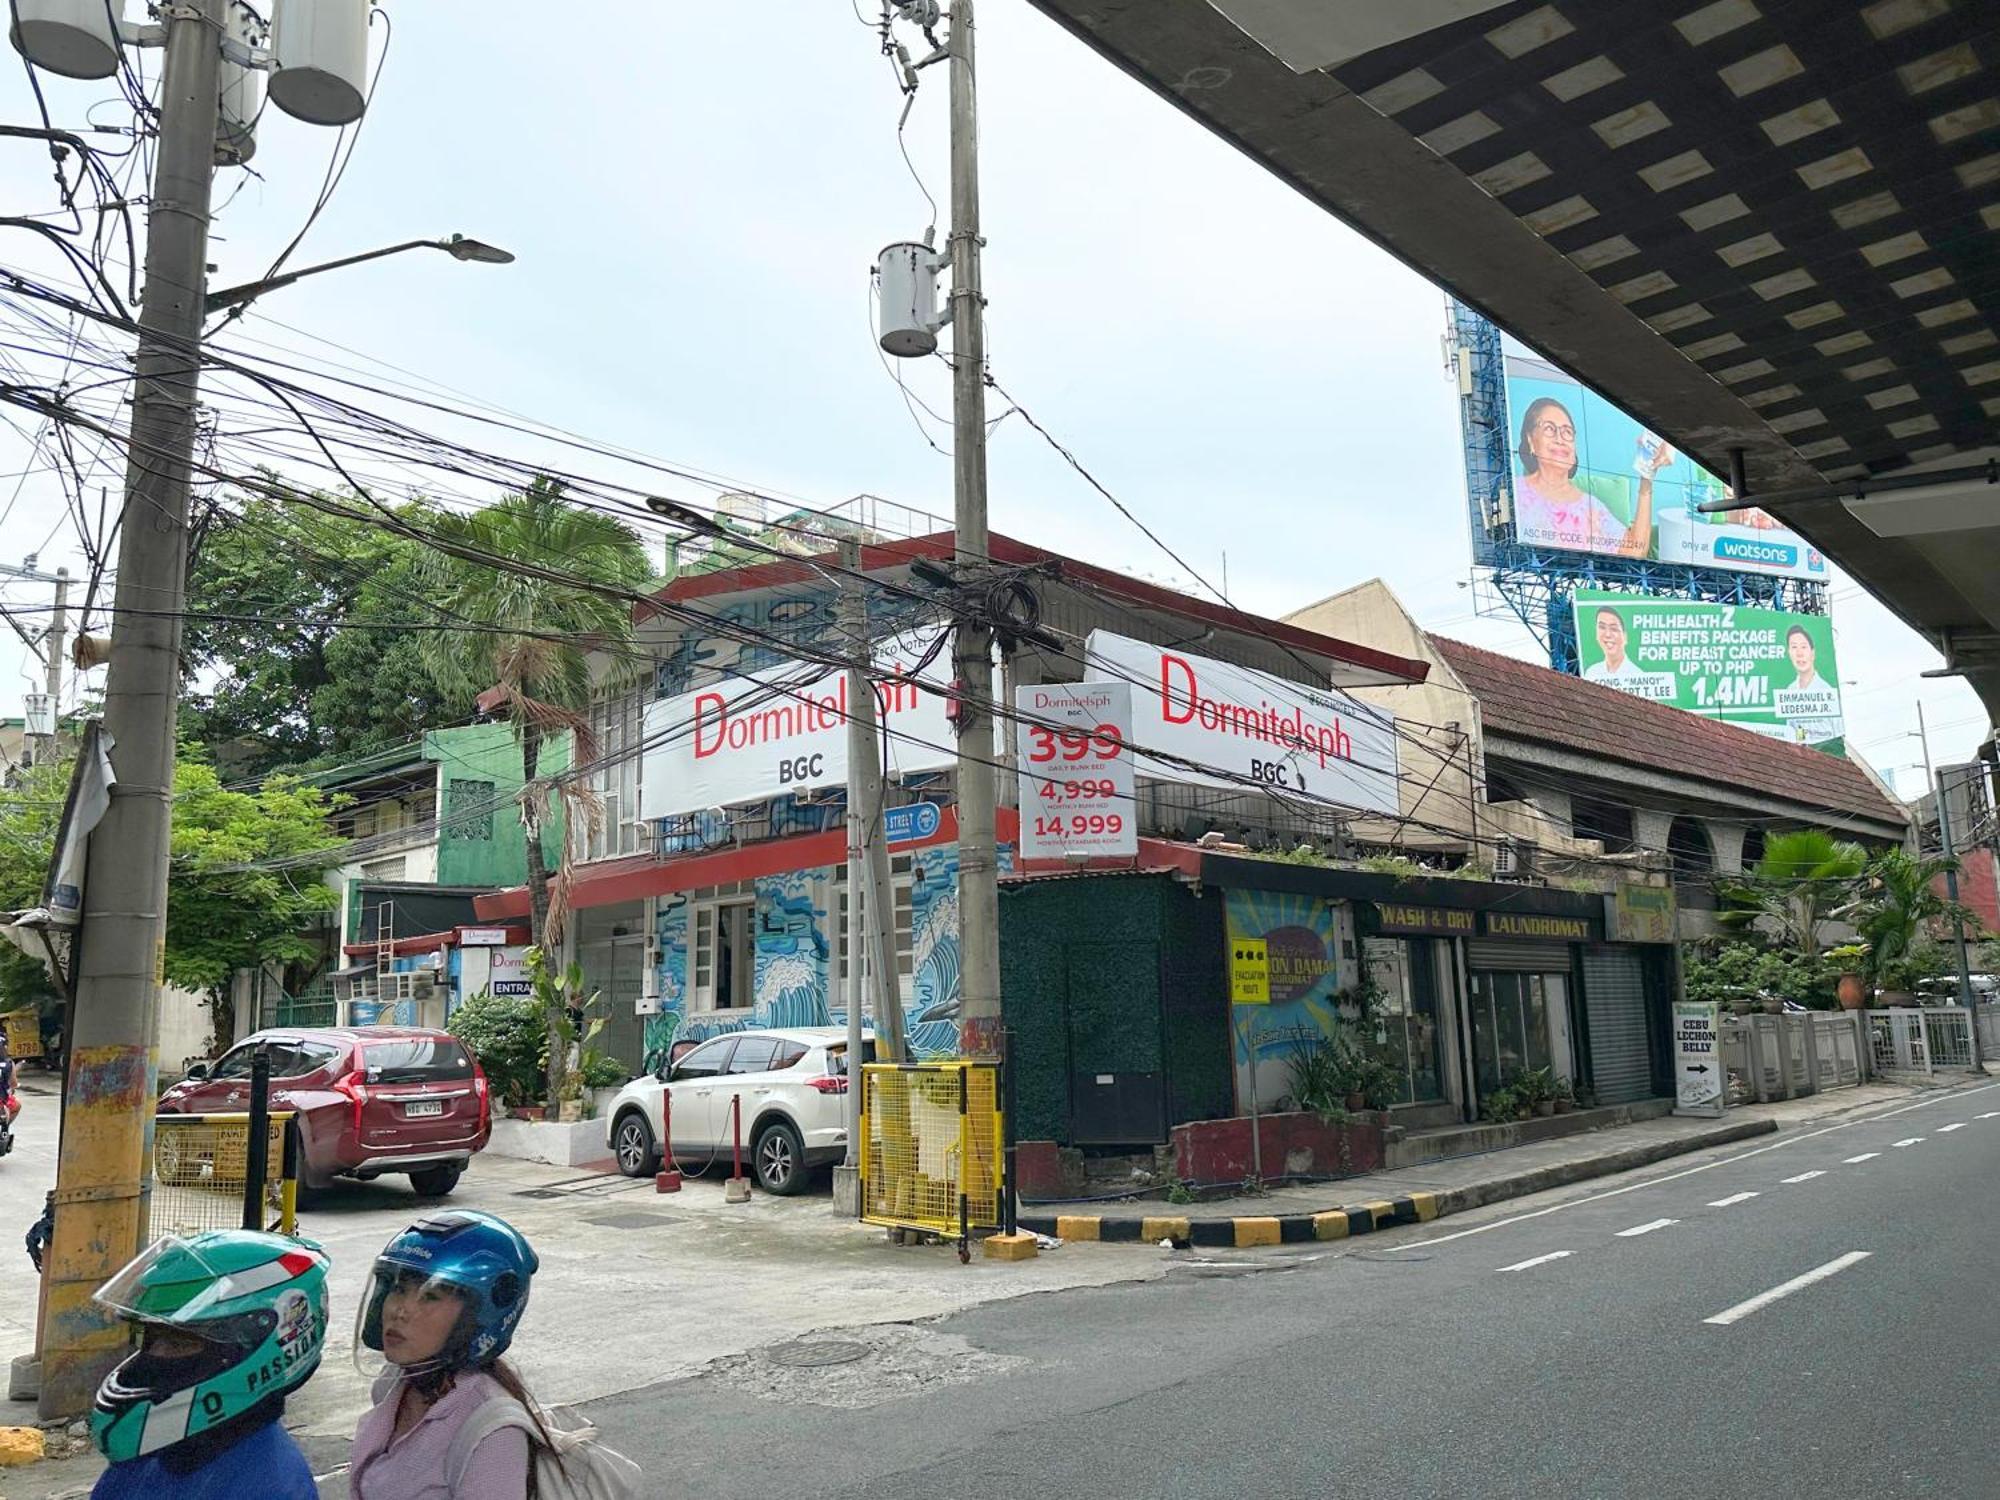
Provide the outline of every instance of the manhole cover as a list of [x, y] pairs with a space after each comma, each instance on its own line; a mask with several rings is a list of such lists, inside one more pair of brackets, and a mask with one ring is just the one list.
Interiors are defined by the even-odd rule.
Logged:
[[765, 1358], [770, 1363], [790, 1368], [820, 1368], [856, 1362], [874, 1352], [868, 1344], [852, 1341], [825, 1340], [821, 1341], [798, 1342], [777, 1346], [765, 1352]]
[[530, 1189], [526, 1190], [518, 1190], [512, 1195], [535, 1200], [556, 1199], [567, 1195], [558, 1191], [547, 1189]]
[[625, 1211], [588, 1216], [584, 1221], [594, 1225], [623, 1229], [639, 1229], [659, 1226], [674, 1222], [668, 1215], [641, 1211]]

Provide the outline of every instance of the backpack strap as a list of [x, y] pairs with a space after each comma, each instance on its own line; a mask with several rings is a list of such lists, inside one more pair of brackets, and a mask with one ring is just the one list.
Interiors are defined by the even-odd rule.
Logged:
[[464, 1472], [480, 1442], [495, 1432], [509, 1428], [519, 1428], [529, 1436], [531, 1467], [537, 1441], [534, 1421], [525, 1408], [510, 1396], [498, 1395], [481, 1404], [463, 1421], [453, 1436], [445, 1460], [446, 1481], [453, 1495], [459, 1495]]

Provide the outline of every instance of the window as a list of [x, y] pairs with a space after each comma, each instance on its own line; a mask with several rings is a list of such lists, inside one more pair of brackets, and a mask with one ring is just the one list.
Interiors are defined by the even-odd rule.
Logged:
[[754, 897], [700, 903], [692, 909], [690, 924], [690, 1004], [693, 1011], [749, 1010], [754, 1000]]
[[777, 1044], [776, 1052], [768, 1066], [767, 1071], [786, 1071], [796, 1066], [805, 1056], [808, 1050], [804, 1045], [795, 1042], [781, 1041]]
[[[914, 946], [913, 901], [914, 859], [908, 855], [891, 860], [891, 880], [895, 921], [896, 961], [900, 993], [906, 1001], [912, 997], [914, 976]], [[834, 896], [829, 905], [834, 928], [832, 978], [835, 983], [844, 985], [848, 977], [848, 890], [846, 882], [846, 866], [834, 868]]]
[[598, 701], [591, 708], [590, 720], [597, 751], [596, 762], [588, 774], [588, 784], [602, 801], [602, 819], [594, 831], [579, 819], [573, 835], [573, 850], [580, 859], [593, 860], [636, 851], [640, 847], [639, 771], [643, 740], [644, 699], [636, 692]]
[[253, 1055], [257, 1049], [255, 1045], [241, 1045], [227, 1053], [210, 1071], [210, 1079], [222, 1079], [249, 1078], [251, 1071]]
[[447, 841], [466, 842], [491, 842], [494, 836], [494, 823], [496, 782], [489, 780], [450, 778], [447, 784], [444, 837]]
[[731, 1075], [753, 1074], [772, 1071], [774, 1058], [779, 1046], [779, 1040], [775, 1037], [754, 1035], [742, 1037], [732, 1057], [728, 1070]]
[[696, 1048], [674, 1064], [671, 1076], [675, 1081], [719, 1076], [726, 1070], [731, 1055], [739, 1040], [734, 1034], [715, 1039]]
[[361, 1060], [368, 1082], [375, 1084], [421, 1083], [468, 1080], [473, 1076], [471, 1060], [460, 1044], [451, 1038], [415, 1038], [390, 1042], [371, 1042], [364, 1048]]

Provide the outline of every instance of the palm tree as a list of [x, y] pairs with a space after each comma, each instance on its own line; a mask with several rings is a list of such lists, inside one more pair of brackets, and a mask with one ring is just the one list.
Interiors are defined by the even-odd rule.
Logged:
[[1947, 918], [1963, 926], [1969, 920], [1977, 931], [1978, 917], [1960, 904], [1948, 900], [1935, 888], [1940, 877], [1959, 866], [1957, 859], [1940, 855], [1920, 856], [1896, 847], [1879, 854], [1867, 869], [1867, 887], [1855, 926], [1868, 944], [1872, 980], [1878, 987], [1899, 988], [1885, 978], [1893, 965], [1908, 957], [1927, 922]]
[[1860, 844], [1839, 840], [1819, 828], [1787, 831], [1770, 837], [1757, 864], [1741, 877], [1718, 885], [1729, 908], [1718, 915], [1722, 922], [1742, 929], [1764, 922], [1775, 926], [1783, 946], [1812, 961], [1820, 954], [1820, 927], [1850, 906], [1868, 863], [1867, 853]]
[[[420, 571], [429, 598], [445, 619], [468, 627], [427, 636], [426, 664], [442, 688], [483, 692], [497, 687], [509, 713], [521, 754], [523, 785], [520, 808], [533, 945], [540, 947], [550, 935], [550, 889], [541, 833], [549, 791], [539, 778], [542, 746], [549, 736], [569, 732], [577, 766], [595, 758], [587, 716], [594, 687], [587, 653], [628, 643], [632, 635], [632, 592], [650, 576], [647, 554], [638, 536], [616, 519], [566, 503], [558, 482], [540, 477], [524, 493], [511, 495], [468, 516], [443, 515], [432, 530], [436, 540]], [[552, 1008], [548, 1065], [549, 1102], [554, 1105], [563, 1071], [559, 1008]], [[558, 869], [568, 862], [566, 849], [558, 854]]]

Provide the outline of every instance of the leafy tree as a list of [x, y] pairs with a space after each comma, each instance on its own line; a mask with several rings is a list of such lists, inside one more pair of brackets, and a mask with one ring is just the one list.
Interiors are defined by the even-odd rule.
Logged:
[[1974, 934], [1981, 928], [1977, 915], [1962, 904], [1949, 901], [1935, 888], [1943, 875], [1959, 867], [1957, 858], [1917, 855], [1896, 847], [1880, 853], [1869, 865], [1856, 927], [1869, 946], [1869, 962], [1875, 984], [1891, 988], [1905, 988], [1889, 978], [1910, 967], [1908, 962], [1927, 928], [1935, 922], [1956, 922]]
[[1718, 916], [1723, 924], [1739, 931], [1753, 930], [1762, 922], [1774, 930], [1780, 945], [1815, 963], [1821, 953], [1820, 928], [1851, 906], [1869, 860], [1860, 844], [1838, 840], [1824, 830], [1803, 828], [1771, 836], [1757, 865], [1740, 877], [1717, 885], [1727, 906]]
[[[594, 758], [588, 715], [593, 686], [587, 652], [626, 645], [632, 636], [632, 605], [620, 592], [637, 588], [650, 574], [646, 551], [635, 533], [613, 518], [568, 504], [558, 483], [540, 478], [525, 493], [509, 496], [469, 516], [440, 516], [434, 524], [439, 549], [426, 554], [420, 571], [429, 597], [443, 613], [480, 627], [424, 636], [425, 659], [435, 680], [448, 691], [476, 694], [497, 687], [511, 720], [521, 753], [525, 792], [520, 802], [533, 944], [543, 945], [549, 922], [549, 877], [542, 837], [547, 787], [539, 782], [541, 746], [549, 734], [570, 733], [578, 765]], [[561, 1094], [560, 1007], [551, 1010], [546, 1068], [549, 1098]]]
[[[219, 1034], [227, 1031], [228, 1012], [222, 1001], [234, 970], [270, 962], [305, 961], [315, 954], [303, 931], [317, 913], [336, 907], [338, 896], [320, 880], [339, 842], [327, 823], [329, 804], [319, 790], [276, 778], [254, 793], [226, 789], [215, 770], [184, 746], [176, 764], [164, 971], [171, 984], [209, 994]], [[39, 901], [70, 773], [68, 762], [33, 768], [18, 786], [0, 793], [0, 905], [19, 908]], [[43, 999], [50, 992], [44, 976], [29, 976], [21, 965], [0, 965], [0, 996], [15, 1003]]]
[[[469, 716], [471, 696], [440, 691], [413, 631], [368, 628], [371, 621], [429, 622], [438, 618], [418, 579], [422, 550], [418, 543], [371, 523], [253, 496], [213, 522], [192, 565], [184, 663], [192, 689], [183, 697], [182, 732], [210, 746], [240, 775], [373, 750], [412, 739], [424, 729]], [[412, 525], [431, 526], [437, 513], [418, 503], [399, 511]]]

